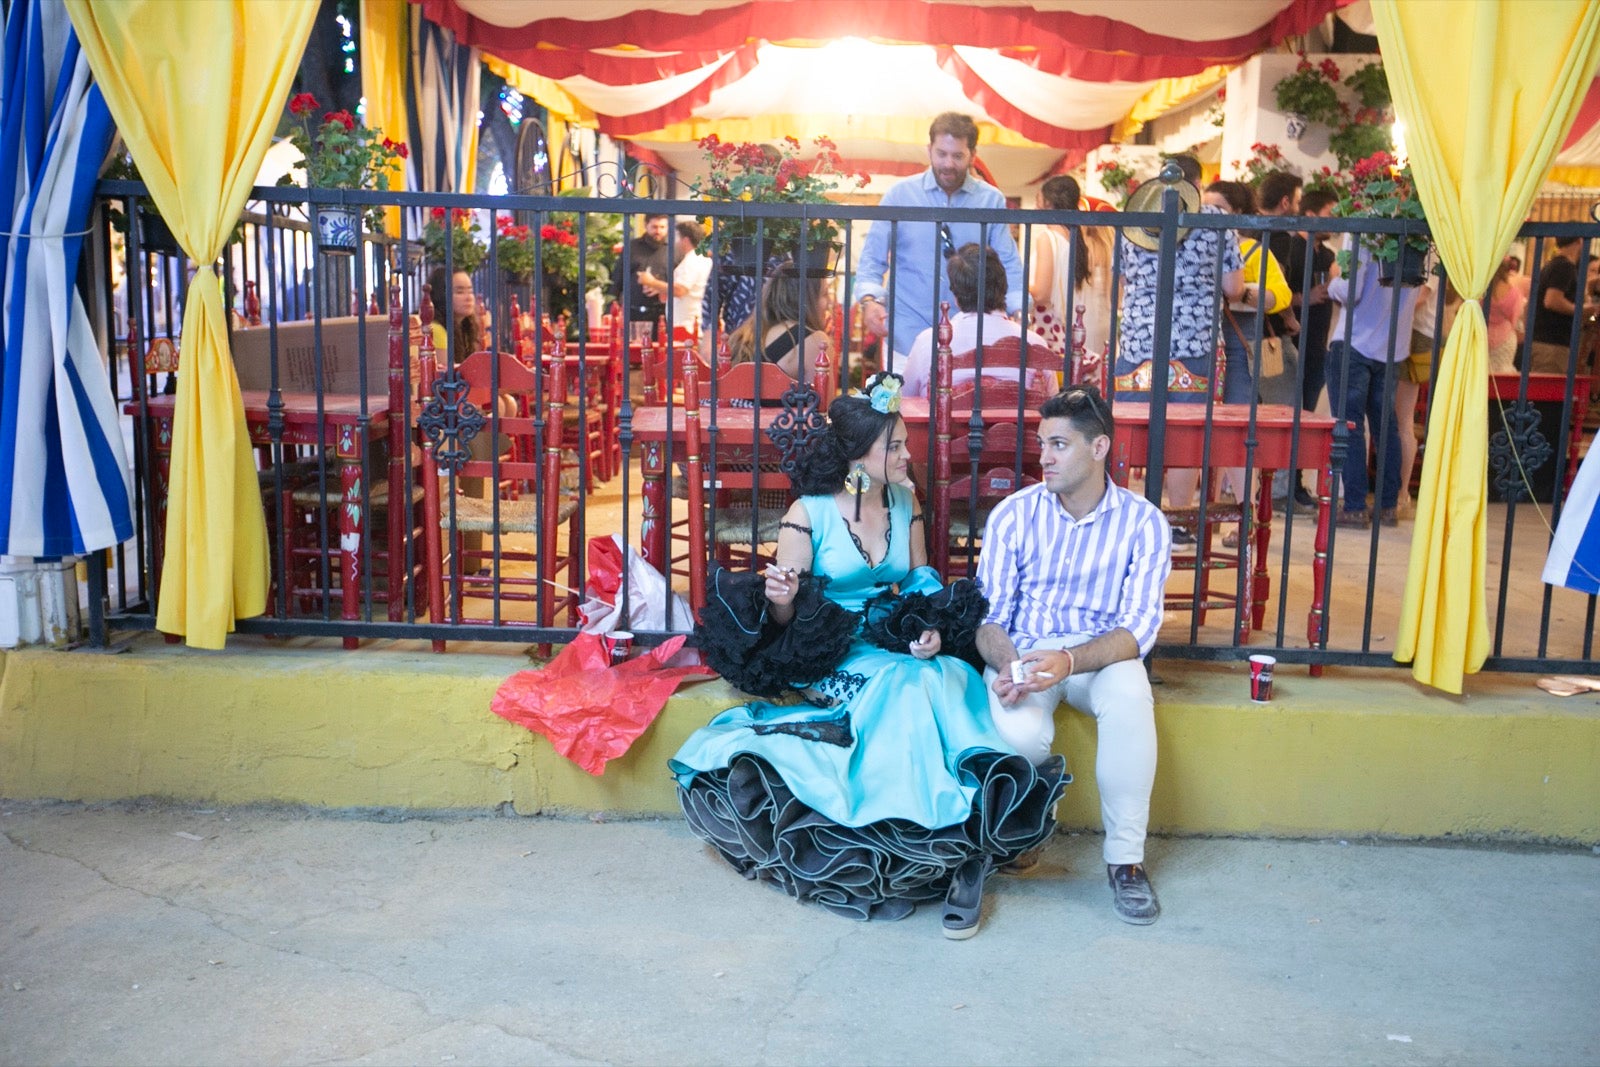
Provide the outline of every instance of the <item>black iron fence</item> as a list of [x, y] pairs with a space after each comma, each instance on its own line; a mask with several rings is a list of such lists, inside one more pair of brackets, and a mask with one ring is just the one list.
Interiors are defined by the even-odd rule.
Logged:
[[[274, 579], [266, 615], [238, 621], [240, 631], [341, 637], [539, 643], [569, 640], [593, 581], [587, 542], [608, 534], [645, 549], [679, 592], [692, 595], [688, 566], [684, 386], [699, 395], [709, 509], [698, 543], [705, 562], [755, 565], [769, 485], [754, 477], [742, 498], [723, 484], [772, 466], [779, 454], [765, 430], [792, 410], [773, 401], [784, 372], [760, 359], [740, 378], [729, 365], [730, 304], [756, 308], [755, 337], [767, 336], [762, 286], [795, 284], [832, 314], [801, 332], [828, 336], [823, 359], [806, 363], [821, 402], [874, 369], [904, 370], [907, 354], [863, 337], [856, 293], [861, 239], [871, 226], [901, 232], [1013, 233], [1023, 280], [1031, 278], [1046, 224], [1104, 237], [1105, 263], [1069, 240], [1068, 276], [1085, 278], [1064, 315], [1065, 351], [1025, 344], [1021, 367], [985, 366], [997, 320], [977, 315], [971, 398], [949, 407], [950, 450], [975, 470], [995, 467], [996, 432], [1015, 435], [1006, 462], [1014, 486], [1031, 478], [1028, 377], [1096, 381], [1149, 407], [1124, 407], [1112, 472], [1163, 505], [1195, 544], [1178, 546], [1158, 655], [1232, 659], [1265, 649], [1288, 662], [1388, 665], [1411, 548], [1411, 520], [1386, 514], [1385, 484], [1394, 484], [1391, 430], [1418, 436], [1411, 483], [1421, 473], [1443, 329], [1418, 345], [1396, 300], [1377, 327], [1350, 313], [1330, 335], [1322, 402], [1306, 334], [1329, 281], [1319, 243], [1426, 235], [1421, 222], [1163, 212], [1119, 214], [431, 194], [317, 193], [349, 206], [398, 208], [394, 233], [361, 236], [353, 254], [328, 254], [311, 231], [306, 190], [259, 188], [219, 266], [259, 474]], [[1533, 337], [1537, 285], [1513, 369], [1491, 376], [1489, 593], [1494, 629], [1491, 668], [1594, 670], [1594, 598], [1541, 584], [1539, 574], [1588, 430], [1596, 341], [1587, 314], [1574, 314], [1559, 366]], [[185, 374], [177, 346], [189, 263], [143, 223], [118, 236], [105, 224], [93, 297], [104, 310], [104, 349], [131, 443], [139, 512], [138, 537], [90, 563], [93, 633], [154, 627], [159, 604], [173, 375]], [[715, 248], [701, 322], [682, 322], [673, 300], [644, 322], [630, 300], [587, 299], [594, 257], [623, 280], [633, 275], [645, 216], [704, 220]], [[1228, 232], [1265, 242], [1272, 233], [1304, 233], [1303, 262], [1279, 264], [1304, 283], [1290, 308], [1302, 331], [1280, 347], [1264, 303], [1219, 300], [1229, 241], [1192, 242], [1186, 234]], [[435, 209], [473, 211], [488, 255], [472, 276], [471, 314], [424, 285], [435, 267], [454, 289], [455, 249], [425, 261], [418, 234]], [[1552, 262], [1547, 238], [1600, 236], [1600, 223], [1529, 223], [1523, 231], [1534, 279]], [[922, 308], [907, 303], [909, 264], [892, 263], [882, 285], [891, 316], [960, 317], [933, 293]], [[938, 404], [930, 400], [919, 435], [918, 488], [936, 497]], [[1157, 310], [1195, 300], [1197, 277], [1209, 278], [1204, 321], [1126, 317], [1142, 298]], [[502, 220], [531, 228], [532, 274], [507, 278]], [[837, 230], [837, 246], [799, 246], [789, 267], [770, 234], [814, 227], [822, 219]], [[142, 185], [103, 182], [99, 195], [130, 219], [142, 216]], [[1153, 359], [1144, 383], [1126, 379], [1135, 326]], [[1414, 314], [1421, 325], [1446, 319], [1452, 300], [1442, 284]], [[1176, 339], [1209, 355], [1191, 379], [1170, 361]], [[1376, 266], [1359, 259], [1345, 270], [1343, 300], [1353, 302]], [[982, 532], [951, 546], [951, 571], [971, 570]], [[1172, 501], [1170, 472], [1196, 471], [1192, 500]], [[1416, 359], [1350, 358], [1373, 340]], [[946, 249], [936, 239], [922, 273], [943, 274]], [[1035, 326], [1034, 300], [1010, 286], [1023, 322]], [[1143, 229], [1148, 250], [1111, 238], [1120, 228]], [[1378, 486], [1373, 502], [1345, 498], [1348, 484]], [[968, 515], [982, 512], [978, 480], [967, 481]], [[1277, 510], [1264, 500], [1267, 480], [1289, 497]], [[978, 258], [978, 294], [987, 290], [991, 262]], [[1370, 516], [1363, 528], [1338, 523], [1346, 510]], [[1348, 395], [1362, 374], [1371, 410]], [[1398, 268], [1423, 265], [1402, 240]], [[509, 359], [471, 358], [472, 341]], [[1588, 279], [1588, 240], [1572, 269]], [[616, 598], [637, 597], [626, 568]], [[1106, 330], [1103, 344], [1086, 343], [1092, 322]], [[1295, 505], [1297, 484], [1316, 500]]]

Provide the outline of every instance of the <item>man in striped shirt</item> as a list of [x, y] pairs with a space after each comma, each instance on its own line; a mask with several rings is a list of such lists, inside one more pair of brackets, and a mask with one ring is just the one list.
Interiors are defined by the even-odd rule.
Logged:
[[997, 728], [1018, 751], [1038, 763], [1050, 756], [1056, 706], [1063, 701], [1097, 719], [1098, 738], [1096, 769], [1106, 836], [1104, 851], [1116, 915], [1133, 924], [1150, 924], [1160, 915], [1158, 902], [1142, 863], [1156, 759], [1153, 696], [1141, 658], [1152, 649], [1162, 620], [1164, 585], [1170, 570], [1171, 531], [1162, 512], [1145, 498], [1109, 482], [1105, 463], [1113, 440], [1111, 407], [1094, 387], [1073, 386], [1051, 398], [1040, 409], [1041, 481], [1008, 497], [997, 506], [986, 524], [978, 577], [991, 606], [976, 640], [987, 664], [991, 711]]

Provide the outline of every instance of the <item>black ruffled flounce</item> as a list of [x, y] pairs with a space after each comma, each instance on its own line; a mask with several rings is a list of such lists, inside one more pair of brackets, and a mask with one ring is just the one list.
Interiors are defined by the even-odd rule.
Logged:
[[963, 823], [931, 830], [900, 819], [887, 819], [858, 828], [839, 826], [797, 799], [770, 763], [751, 755], [737, 756], [727, 768], [696, 774], [690, 787], [679, 789], [680, 803], [690, 827], [747, 878], [768, 881], [799, 900], [815, 902], [835, 913], [859, 920], [901, 918], [919, 902], [943, 898], [954, 870], [969, 857], [986, 853], [999, 865], [1045, 841], [1054, 828], [1053, 809], [1068, 779], [1062, 757], [1056, 756], [1037, 768], [1022, 756], [991, 751], [972, 754], [961, 762], [961, 770], [980, 783], [971, 814]]
[[762, 574], [716, 568], [708, 582], [708, 595], [693, 635], [708, 665], [744, 692], [771, 699], [824, 678], [845, 659], [860, 623], [860, 617], [823, 596], [829, 579], [809, 573], [801, 573], [793, 618], [785, 627], [774, 623], [768, 615]]
[[985, 665], [976, 648], [976, 633], [988, 610], [988, 602], [973, 581], [964, 578], [955, 580], [931, 594], [916, 592], [904, 594], [887, 591], [872, 598], [864, 605], [862, 636], [875, 646], [894, 652], [909, 653], [911, 644], [927, 629], [940, 631], [942, 654], [961, 658], [982, 672]]

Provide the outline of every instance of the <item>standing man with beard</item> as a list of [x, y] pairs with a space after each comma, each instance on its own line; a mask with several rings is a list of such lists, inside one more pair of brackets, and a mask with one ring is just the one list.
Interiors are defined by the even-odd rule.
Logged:
[[[919, 333], [935, 324], [939, 302], [952, 300], [945, 278], [945, 263], [961, 246], [987, 243], [998, 253], [1006, 275], [1007, 311], [1014, 316], [1020, 313], [1025, 286], [1018, 252], [1008, 226], [994, 222], [985, 226], [972, 222], [900, 222], [896, 228], [886, 221], [873, 222], [864, 243], [854, 285], [859, 314], [866, 329], [880, 336], [889, 335], [888, 280], [891, 259], [894, 273], [893, 352], [907, 354]], [[936, 117], [929, 127], [929, 169], [895, 184], [883, 197], [881, 205], [950, 208], [1005, 208], [1005, 200], [1000, 191], [971, 174], [979, 131], [972, 117], [949, 111]], [[891, 229], [895, 229], [894, 247], [890, 247]]]
[[1141, 660], [1152, 649], [1162, 622], [1165, 580], [1170, 572], [1171, 531], [1160, 509], [1142, 496], [1110, 482], [1106, 468], [1113, 435], [1112, 408], [1093, 386], [1072, 386], [1040, 406], [1041, 482], [1016, 492], [996, 506], [986, 525], [978, 578], [991, 605], [975, 641], [986, 663], [991, 715], [999, 732], [1017, 751], [1039, 765], [1050, 758], [1056, 706], [1062, 702], [1096, 718], [1098, 735], [1095, 777], [1100, 793], [1105, 837], [1103, 852], [1117, 917], [1138, 926], [1156, 922], [1160, 908], [1144, 866], [1144, 849], [1156, 763], [1156, 740], [1151, 685]]
[[669, 220], [666, 214], [646, 215], [644, 232], [631, 240], [629, 251], [629, 275], [624, 282], [619, 271], [614, 294], [624, 302], [631, 323], [650, 323], [653, 337], [665, 306], [660, 296], [641, 283], [641, 275], [647, 272], [658, 280], [671, 277], [668, 242]]

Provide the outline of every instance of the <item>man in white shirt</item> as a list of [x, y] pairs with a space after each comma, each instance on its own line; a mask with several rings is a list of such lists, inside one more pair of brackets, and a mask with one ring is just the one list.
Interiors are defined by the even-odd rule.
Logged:
[[[676, 224], [676, 265], [673, 271], [671, 287], [673, 328], [676, 339], [685, 340], [695, 336], [701, 317], [703, 300], [712, 268], [711, 259], [695, 251], [704, 238], [704, 229], [694, 220], [682, 220]], [[667, 281], [655, 277], [647, 268], [639, 275], [642, 288], [665, 301], [668, 290]]]
[[[985, 347], [1003, 338], [1023, 337], [1022, 327], [1003, 313], [1007, 303], [1007, 276], [999, 255], [992, 249], [972, 243], [961, 247], [946, 263], [947, 282], [960, 312], [951, 317], [952, 334], [951, 353], [959, 354], [977, 349], [980, 329]], [[928, 396], [933, 372], [932, 358], [937, 325], [922, 330], [913, 342], [901, 372], [904, 376], [903, 395]], [[1025, 338], [1030, 348], [1027, 354], [1026, 390], [1046, 394], [1056, 391], [1058, 380], [1055, 375], [1061, 368], [1042, 336], [1029, 330]], [[1017, 368], [984, 366], [983, 377], [1015, 380], [1025, 377]], [[973, 378], [973, 370], [957, 369], [951, 377], [955, 387]], [[983, 264], [982, 294], [980, 299], [979, 264]]]
[[1170, 572], [1170, 528], [1161, 511], [1143, 497], [1109, 481], [1106, 468], [1113, 435], [1112, 409], [1093, 386], [1072, 386], [1040, 406], [1041, 482], [1006, 497], [994, 510], [985, 529], [978, 578], [990, 608], [975, 637], [990, 688], [990, 710], [997, 729], [1018, 752], [1038, 763], [1050, 758], [1056, 705], [1062, 702], [1097, 719], [1098, 743], [1095, 771], [1106, 835], [1103, 852], [1117, 916], [1137, 926], [1155, 922], [1161, 909], [1144, 867], [1144, 849], [1156, 760], [1153, 695], [1141, 658], [1151, 652], [1162, 622], [1164, 585]]

